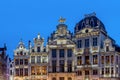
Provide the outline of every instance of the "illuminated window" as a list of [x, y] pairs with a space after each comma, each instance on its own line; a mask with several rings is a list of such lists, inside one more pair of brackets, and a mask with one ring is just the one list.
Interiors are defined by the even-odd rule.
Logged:
[[85, 64], [90, 64], [89, 56], [85, 56]]
[[73, 61], [69, 60], [67, 61], [68, 71], [68, 72], [72, 72], [72, 62]]
[[97, 55], [93, 55], [93, 64], [98, 64], [98, 62]]
[[89, 39], [85, 39], [85, 47], [89, 47]]
[[31, 56], [31, 63], [35, 63], [35, 56]]
[[35, 67], [37, 68], [37, 75], [40, 75], [41, 73], [40, 69], [42, 68], [39, 66]]
[[59, 63], [60, 69], [59, 67], [60, 71], [60, 72], [64, 72], [64, 60], [60, 60]]
[[98, 75], [98, 70], [93, 70], [93, 75]]
[[72, 80], [72, 78], [70, 77], [68, 77], [68, 80]]
[[52, 49], [52, 58], [56, 58], [56, 54], [57, 50], [56, 49]]
[[53, 76], [52, 80], [56, 80], [55, 76], [54, 78]]
[[77, 43], [77, 48], [82, 48], [82, 40], [78, 40]]
[[97, 37], [95, 38], [93, 38], [93, 46], [97, 46]]
[[79, 56], [77, 58], [77, 65], [82, 65], [82, 58], [83, 57]]
[[65, 57], [64, 56], [64, 49], [60, 49], [59, 52], [60, 59], [61, 58]]
[[35, 67], [33, 65], [31, 68], [31, 75], [35, 75]]
[[72, 57], [72, 49], [68, 49], [67, 52], [67, 57]]
[[42, 66], [42, 73], [43, 75], [47, 75], [47, 67], [46, 66]]
[[64, 80], [64, 77], [60, 77], [59, 80]]
[[104, 56], [101, 56], [101, 63], [104, 64]]

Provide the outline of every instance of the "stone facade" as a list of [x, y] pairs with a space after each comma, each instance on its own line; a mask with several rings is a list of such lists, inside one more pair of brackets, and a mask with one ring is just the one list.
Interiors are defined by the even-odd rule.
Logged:
[[9, 80], [9, 75], [10, 77], [9, 72], [9, 67], [10, 59], [8, 55], [7, 56], [6, 51], [7, 49], [5, 45], [4, 48], [0, 48], [0, 80]]
[[[64, 23], [65, 19], [64, 18], [60, 18], [59, 22], [61, 22], [55, 27], [57, 28], [48, 38], [48, 40], [46, 45], [44, 48], [44, 39], [38, 34], [37, 38], [34, 38], [34, 45], [31, 45], [31, 43], [29, 40], [29, 45], [27, 50], [23, 45], [24, 44], [20, 42], [19, 46], [15, 51], [15, 55], [14, 59], [15, 63], [16, 64], [16, 59], [22, 59], [24, 58], [28, 60], [28, 65], [20, 65], [15, 65], [15, 75], [17, 70], [18, 73], [18, 69], [25, 68], [29, 69], [28, 70], [28, 74], [27, 76], [21, 75], [23, 76], [14, 76], [14, 80], [119, 80], [120, 78], [120, 47], [116, 45], [115, 41], [108, 35], [104, 25], [96, 16], [94, 12], [93, 14], [85, 15], [85, 16], [81, 21], [77, 23], [74, 29], [74, 34], [72, 33], [68, 30], [68, 26]], [[21, 50], [26, 53], [26, 55], [22, 55], [19, 53]], [[23, 74], [25, 73], [23, 70]], [[20, 54], [20, 56], [16, 56], [19, 55]]]

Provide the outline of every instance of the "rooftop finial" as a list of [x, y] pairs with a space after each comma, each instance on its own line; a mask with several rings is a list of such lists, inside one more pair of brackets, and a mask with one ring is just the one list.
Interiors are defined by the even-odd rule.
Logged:
[[38, 39], [40, 39], [40, 33], [38, 33]]
[[60, 16], [59, 22], [61, 23], [63, 23], [67, 20], [65, 18], [61, 17]]
[[85, 18], [86, 17], [96, 16], [96, 13], [94, 11], [93, 13], [87, 14], [85, 14]]

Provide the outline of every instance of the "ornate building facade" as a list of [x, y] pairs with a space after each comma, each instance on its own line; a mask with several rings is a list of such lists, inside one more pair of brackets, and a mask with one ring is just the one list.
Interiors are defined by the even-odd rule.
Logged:
[[9, 80], [9, 75], [10, 77], [9, 72], [9, 64], [10, 66], [9, 62], [10, 64], [10, 59], [8, 55], [7, 56], [6, 51], [7, 49], [5, 45], [4, 46], [3, 48], [0, 48], [0, 80]]
[[[109, 36], [102, 21], [99, 20], [94, 13], [93, 14], [85, 15], [85, 16], [82, 20], [77, 23], [74, 29], [74, 34], [72, 33], [68, 30], [68, 26], [64, 23], [65, 19], [64, 18], [60, 18], [59, 22], [61, 22], [55, 27], [57, 28], [48, 38], [47, 44], [44, 48], [44, 39], [40, 37], [40, 34], [38, 34], [37, 38], [34, 38], [34, 45], [32, 46], [30, 40], [29, 43], [29, 48], [25, 50], [24, 44], [20, 42], [19, 46], [15, 51], [15, 55], [14, 59], [15, 63], [15, 73], [14, 80], [64, 80], [120, 80], [120, 47], [116, 45], [115, 41]], [[22, 64], [21, 58], [23, 60], [27, 59], [27, 63], [26, 66]], [[21, 55], [21, 51], [27, 55]], [[27, 74], [27, 76], [24, 75]]]
[[[29, 78], [30, 76], [29, 80], [48, 80], [48, 53], [46, 52], [46, 48], [44, 46], [44, 39], [40, 37], [40, 34], [38, 34], [38, 37], [34, 39], [34, 46], [30, 47], [30, 63], [29, 61], [30, 70], [29, 68], [30, 75]], [[29, 42], [30, 45], [28, 46], [32, 46], [31, 45]]]
[[29, 67], [28, 62], [29, 64], [29, 58], [28, 51], [25, 47], [24, 43], [21, 41], [20, 41], [18, 46], [16, 50], [14, 52], [14, 80], [29, 80], [29, 72], [28, 71]]

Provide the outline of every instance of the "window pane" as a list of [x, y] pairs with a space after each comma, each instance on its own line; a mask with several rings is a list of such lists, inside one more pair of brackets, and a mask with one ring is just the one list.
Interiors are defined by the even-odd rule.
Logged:
[[56, 52], [57, 50], [56, 49], [52, 49], [52, 58], [56, 58]]

